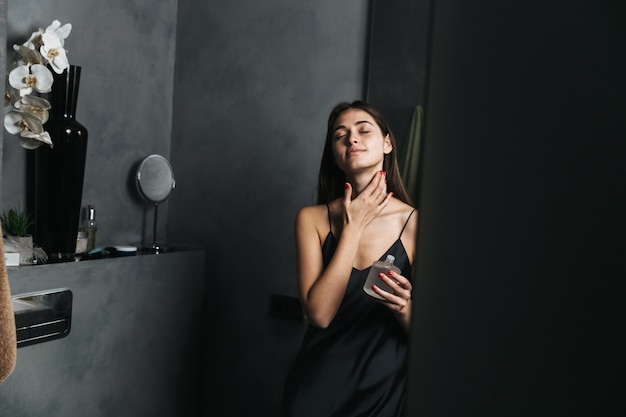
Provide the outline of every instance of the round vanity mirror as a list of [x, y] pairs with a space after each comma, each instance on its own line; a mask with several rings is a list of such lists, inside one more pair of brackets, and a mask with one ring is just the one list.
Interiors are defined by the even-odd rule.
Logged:
[[155, 154], [151, 154], [142, 161], [137, 170], [136, 179], [137, 188], [144, 199], [152, 203], [157, 204], [166, 200], [169, 196], [171, 192], [175, 187], [175, 181], [173, 171], [169, 162], [165, 157]]
[[162, 246], [157, 244], [156, 236], [157, 232], [157, 216], [158, 204], [166, 200], [175, 186], [175, 180], [172, 168], [169, 162], [164, 156], [153, 154], [145, 158], [140, 164], [137, 170], [135, 178], [138, 191], [143, 198], [154, 205], [153, 242], [152, 247], [148, 249], [155, 253], [158, 253], [166, 249]]

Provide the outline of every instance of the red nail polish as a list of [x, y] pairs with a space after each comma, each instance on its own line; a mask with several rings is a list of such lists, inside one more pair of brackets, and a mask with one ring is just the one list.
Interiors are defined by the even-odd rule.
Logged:
[[382, 272], [378, 274], [380, 278], [384, 278], [384, 274]]
[[350, 187], [349, 183], [346, 182], [345, 184], [345, 188], [348, 189]]
[[372, 290], [374, 290], [376, 286], [374, 285], [371, 286]]
[[390, 276], [394, 275], [392, 274], [394, 273], [390, 270], [386, 273]]

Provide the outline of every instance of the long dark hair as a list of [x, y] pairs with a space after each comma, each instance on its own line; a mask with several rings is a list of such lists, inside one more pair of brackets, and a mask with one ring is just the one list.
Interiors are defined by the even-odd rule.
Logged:
[[351, 103], [343, 102], [336, 105], [329, 115], [325, 145], [321, 162], [318, 178], [318, 204], [326, 204], [344, 195], [345, 190], [344, 185], [346, 180], [344, 172], [336, 165], [333, 150], [333, 134], [337, 118], [345, 111], [351, 109], [359, 109], [368, 113], [380, 128], [384, 136], [389, 135], [392, 147], [392, 151], [384, 156], [383, 167], [387, 174], [387, 192], [393, 192], [395, 197], [409, 205], [413, 205], [401, 177], [396, 155], [396, 142], [392, 131], [380, 112], [370, 104], [364, 101], [356, 100]]

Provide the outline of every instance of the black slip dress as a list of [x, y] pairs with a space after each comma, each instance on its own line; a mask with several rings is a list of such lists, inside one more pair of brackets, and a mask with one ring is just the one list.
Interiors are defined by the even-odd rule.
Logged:
[[[363, 270], [353, 268], [344, 298], [331, 324], [325, 329], [308, 326], [300, 349], [287, 376], [279, 416], [284, 417], [398, 417], [403, 415], [407, 365], [408, 336], [391, 311], [375, 299], [367, 295], [362, 289], [369, 271], [369, 267]], [[411, 280], [411, 268], [406, 251], [401, 241], [401, 236], [413, 212], [410, 213], [398, 238], [379, 259], [384, 260], [389, 253], [395, 256], [395, 265], [402, 271], [402, 275]], [[330, 230], [322, 247], [324, 266], [328, 266], [337, 246], [337, 241]]]

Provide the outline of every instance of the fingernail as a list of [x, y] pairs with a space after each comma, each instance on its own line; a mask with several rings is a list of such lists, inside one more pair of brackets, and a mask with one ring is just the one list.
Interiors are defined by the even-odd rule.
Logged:
[[382, 171], [382, 174], [386, 176], [386, 171]]
[[387, 271], [387, 275], [392, 276], [393, 274], [394, 273], [390, 270], [391, 271]]
[[350, 187], [349, 183], [346, 182], [345, 184], [345, 188], [348, 189]]
[[378, 274], [380, 278], [384, 278], [384, 274], [382, 273], [380, 273]]
[[374, 285], [371, 286], [372, 290], [374, 290], [376, 286]]

